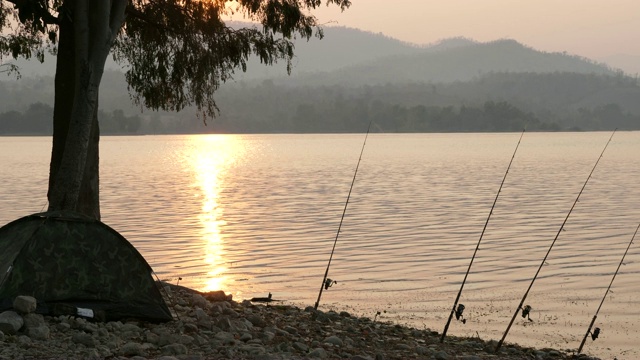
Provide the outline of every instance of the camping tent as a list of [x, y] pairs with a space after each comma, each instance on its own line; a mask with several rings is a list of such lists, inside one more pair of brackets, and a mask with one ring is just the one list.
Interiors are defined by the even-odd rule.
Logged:
[[56, 314], [56, 309], [88, 309], [92, 312], [102, 314], [106, 321], [132, 317], [154, 321], [167, 321], [173, 319], [152, 276], [152, 269], [139, 252], [121, 235], [100, 221], [72, 213], [50, 212], [27, 216], [14, 221], [0, 228], [0, 311], [10, 309], [16, 296], [23, 295], [33, 296], [38, 302], [37, 313]]

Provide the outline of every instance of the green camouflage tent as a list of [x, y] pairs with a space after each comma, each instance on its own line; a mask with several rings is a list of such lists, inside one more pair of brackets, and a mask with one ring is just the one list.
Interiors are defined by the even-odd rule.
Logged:
[[23, 295], [33, 296], [38, 302], [37, 312], [55, 315], [79, 309], [81, 314], [88, 312], [98, 314], [105, 320], [114, 320], [131, 317], [156, 321], [167, 321], [173, 319], [152, 276], [152, 269], [139, 252], [121, 235], [100, 221], [76, 214], [51, 212], [31, 215], [16, 220], [0, 228], [0, 311], [10, 309], [16, 296]]

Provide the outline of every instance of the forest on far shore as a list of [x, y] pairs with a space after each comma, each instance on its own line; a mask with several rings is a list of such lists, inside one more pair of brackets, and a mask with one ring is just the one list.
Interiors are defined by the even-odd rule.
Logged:
[[[372, 125], [371, 132], [392, 133], [435, 132], [505, 132], [520, 131], [526, 127], [528, 131], [592, 131], [620, 129], [625, 130], [640, 130], [640, 116], [626, 113], [616, 104], [610, 104], [590, 110], [582, 109], [571, 117], [552, 122], [542, 120], [533, 114], [525, 112], [509, 103], [488, 101], [479, 106], [408, 106], [386, 104], [380, 101], [347, 101], [338, 99], [332, 104], [299, 104], [293, 113], [271, 113], [256, 121], [250, 118], [217, 117], [206, 124], [192, 113], [188, 116], [176, 116], [169, 120], [154, 111], [148, 114], [127, 116], [122, 110], [99, 111], [98, 117], [103, 135], [187, 134], [226, 133], [354, 133], [365, 132], [370, 121]], [[53, 107], [42, 103], [34, 103], [24, 112], [12, 111], [0, 113], [0, 135], [52, 135]]]

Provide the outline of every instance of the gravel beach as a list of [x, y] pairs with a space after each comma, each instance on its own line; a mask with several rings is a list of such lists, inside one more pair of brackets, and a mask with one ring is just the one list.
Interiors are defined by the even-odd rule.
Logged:
[[183, 287], [164, 284], [167, 299], [176, 320], [167, 323], [155, 324], [134, 320], [103, 323], [80, 317], [68, 316], [50, 317], [18, 310], [14, 312], [17, 322], [13, 327], [3, 324], [0, 339], [0, 359], [157, 359], [165, 360], [244, 359], [270, 360], [287, 359], [342, 359], [361, 360], [408, 359], [460, 359], [469, 360], [492, 359], [597, 359], [585, 355], [575, 356], [559, 350], [526, 348], [506, 343], [498, 354], [494, 353], [497, 342], [471, 338], [447, 337], [444, 343], [440, 343], [440, 334], [429, 329], [415, 329], [367, 318], [357, 318], [346, 312], [325, 312], [280, 305], [276, 302], [234, 301], [222, 291], [203, 293]]

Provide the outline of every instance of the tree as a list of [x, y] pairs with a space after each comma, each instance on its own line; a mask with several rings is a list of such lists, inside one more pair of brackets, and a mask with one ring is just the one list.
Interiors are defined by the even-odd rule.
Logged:
[[[313, 36], [322, 37], [322, 32], [310, 11], [324, 4], [341, 6], [342, 11], [351, 5], [349, 0], [31, 0], [0, 0], [0, 58], [8, 56], [28, 58], [34, 56], [43, 61], [47, 51], [57, 54], [53, 124], [53, 142], [48, 191], [49, 210], [72, 210], [100, 219], [98, 161], [99, 124], [98, 119], [98, 91], [107, 56], [111, 53], [115, 60], [127, 65], [126, 79], [134, 101], [149, 108], [178, 111], [189, 105], [195, 105], [204, 120], [215, 115], [218, 110], [213, 96], [220, 84], [231, 78], [236, 69], [246, 70], [248, 57], [254, 53], [264, 64], [271, 65], [278, 60], [284, 60], [289, 71], [293, 54], [292, 40], [297, 36], [308, 39]], [[224, 18], [237, 13], [262, 26], [234, 29], [225, 23]]]

